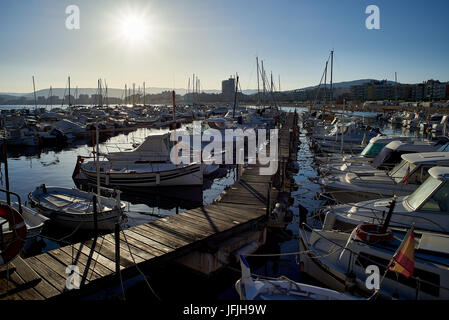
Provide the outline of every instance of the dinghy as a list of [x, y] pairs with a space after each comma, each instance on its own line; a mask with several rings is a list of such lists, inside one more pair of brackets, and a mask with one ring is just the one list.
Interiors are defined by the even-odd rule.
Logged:
[[[42, 185], [31, 192], [28, 197], [32, 206], [36, 208], [40, 213], [51, 219], [51, 221], [63, 227], [72, 229], [89, 230], [94, 230], [94, 206], [93, 199], [94, 193], [82, 191], [74, 188], [73, 189], [60, 187], [49, 187]], [[99, 230], [112, 230], [116, 222], [119, 222], [126, 204], [121, 202], [119, 198], [120, 192], [117, 192], [117, 198], [109, 198], [101, 196], [97, 197], [97, 224]]]

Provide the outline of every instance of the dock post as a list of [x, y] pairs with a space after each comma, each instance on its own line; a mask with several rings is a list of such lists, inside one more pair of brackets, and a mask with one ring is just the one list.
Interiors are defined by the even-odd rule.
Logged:
[[[9, 177], [8, 168], [7, 149], [7, 141], [6, 137], [7, 133], [6, 128], [4, 131], [4, 135], [2, 149], [4, 163], [5, 179], [5, 187], [7, 191], [9, 191], [10, 190], [9, 185]], [[9, 192], [6, 193], [7, 204], [10, 205], [11, 203], [10, 196]]]
[[269, 182], [268, 183], [267, 197], [266, 212], [267, 217], [268, 219], [271, 211], [271, 193], [272, 183], [271, 181]]
[[115, 225], [115, 229], [114, 233], [115, 237], [115, 269], [117, 277], [120, 279], [120, 227], [119, 223], [116, 223]]

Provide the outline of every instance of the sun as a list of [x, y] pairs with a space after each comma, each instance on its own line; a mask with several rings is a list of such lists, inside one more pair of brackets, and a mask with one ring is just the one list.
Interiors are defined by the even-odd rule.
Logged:
[[118, 31], [121, 38], [129, 44], [135, 44], [144, 41], [150, 34], [150, 26], [148, 20], [144, 15], [133, 14], [129, 14], [121, 18], [118, 24]]

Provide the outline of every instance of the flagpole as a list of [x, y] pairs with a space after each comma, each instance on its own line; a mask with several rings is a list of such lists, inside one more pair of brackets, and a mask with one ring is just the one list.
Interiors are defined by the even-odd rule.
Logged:
[[[390, 268], [398, 253], [402, 251], [406, 242], [408, 242], [410, 237], [413, 237], [414, 229], [414, 223], [412, 223], [412, 226], [406, 234], [398, 248], [392, 257], [383, 275], [379, 284], [379, 288], [370, 296], [368, 300], [369, 300], [375, 296], [380, 291], [381, 285], [387, 273], [390, 269]], [[413, 274], [413, 269], [411, 273], [409, 276], [405, 276], [408, 277], [412, 274]], [[414, 241], [412, 245], [413, 247], [414, 250]], [[390, 270], [392, 271], [399, 272], [396, 270]], [[396, 264], [400, 261], [396, 260]]]

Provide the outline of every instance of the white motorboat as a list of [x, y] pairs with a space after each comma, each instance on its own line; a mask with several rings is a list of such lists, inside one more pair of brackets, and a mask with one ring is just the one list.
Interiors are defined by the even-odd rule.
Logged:
[[[82, 191], [74, 188], [53, 187], [49, 186], [41, 185], [28, 195], [31, 205], [42, 214], [49, 218], [54, 223], [67, 228], [85, 230], [93, 230], [95, 218], [94, 215], [94, 205], [93, 201], [94, 193]], [[117, 222], [119, 222], [123, 213], [125, 207], [125, 203], [120, 201], [120, 192], [117, 192], [117, 198], [109, 198], [102, 196], [97, 197], [97, 225], [99, 230], [112, 230]]]
[[[383, 240], [379, 238], [374, 241], [359, 238], [352, 233], [333, 230], [315, 229], [305, 225], [300, 230], [301, 261], [304, 272], [335, 290], [345, 290], [358, 295], [368, 297], [375, 296], [388, 299], [423, 300], [449, 300], [449, 234], [414, 231], [414, 267], [413, 274], [408, 277], [390, 270], [386, 272], [395, 253], [405, 237], [407, 230], [391, 230], [391, 236]], [[376, 273], [379, 285], [378, 292], [372, 284], [372, 276]]]
[[[160, 163], [165, 163], [170, 164], [171, 162], [170, 152], [174, 145], [173, 141], [170, 140], [170, 133], [164, 133], [166, 134], [152, 135], [146, 137], [145, 141], [138, 146], [134, 150], [115, 152], [111, 152], [104, 155], [109, 161], [114, 162], [114, 165], [120, 166], [120, 162], [123, 166], [127, 166], [133, 162], [137, 165], [140, 164], [146, 164], [155, 163], [156, 167]], [[201, 169], [204, 175], [209, 175], [215, 172], [219, 167], [219, 165], [202, 162], [201, 165]], [[201, 154], [201, 151], [191, 149], [190, 152], [191, 155], [195, 153]], [[173, 169], [170, 165], [167, 169]], [[179, 143], [180, 147], [183, 144]]]
[[[405, 228], [409, 227], [413, 224], [417, 230], [425, 230], [445, 233], [449, 233], [449, 220], [446, 215], [449, 213], [449, 167], [434, 167], [429, 170], [429, 176], [426, 181], [422, 184], [411, 194], [404, 197], [400, 197], [395, 201], [395, 205], [390, 222], [390, 226], [400, 228]], [[325, 215], [323, 228], [328, 230], [335, 229], [342, 231], [352, 230], [357, 225], [363, 223], [381, 223], [385, 218], [386, 206], [392, 202], [393, 198], [380, 199], [360, 202], [353, 204], [330, 206], [321, 210], [321, 215]]]
[[242, 272], [242, 277], [236, 282], [235, 287], [240, 296], [241, 300], [359, 300], [359, 298], [325, 288], [296, 282], [285, 277], [282, 277], [277, 280], [270, 279], [266, 280], [262, 279], [254, 280], [251, 275], [248, 263], [244, 257], [240, 255], [240, 261]]
[[335, 173], [320, 179], [319, 182], [330, 195], [336, 200], [342, 203], [363, 201], [385, 197], [392, 197], [393, 195], [402, 196], [408, 195], [416, 189], [423, 182], [429, 177], [429, 169], [435, 166], [449, 166], [449, 152], [429, 152], [423, 153], [404, 154], [401, 156], [403, 160], [391, 170], [387, 173], [383, 172], [349, 172]]

